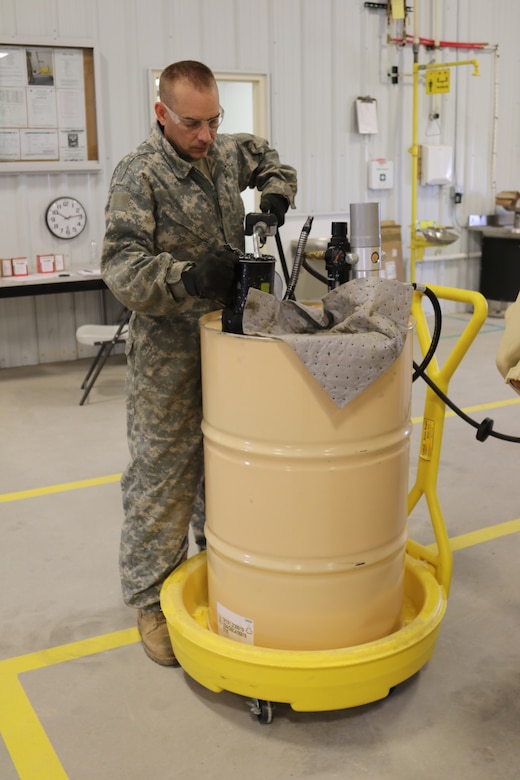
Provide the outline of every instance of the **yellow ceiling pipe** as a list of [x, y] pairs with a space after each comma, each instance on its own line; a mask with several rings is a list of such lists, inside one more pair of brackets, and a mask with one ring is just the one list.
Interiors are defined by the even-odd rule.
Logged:
[[419, 147], [418, 142], [418, 97], [419, 71], [423, 71], [466, 65], [473, 65], [473, 76], [479, 76], [479, 61], [474, 59], [452, 62], [420, 65], [418, 61], [419, 44], [414, 42], [413, 87], [413, 114], [412, 137], [412, 146], [409, 150], [412, 155], [412, 198], [411, 221], [411, 237], [410, 246], [411, 252], [410, 281], [415, 281], [415, 273], [417, 260], [422, 259], [424, 252], [424, 247], [430, 245], [423, 237], [418, 235], [417, 228], [417, 200]]

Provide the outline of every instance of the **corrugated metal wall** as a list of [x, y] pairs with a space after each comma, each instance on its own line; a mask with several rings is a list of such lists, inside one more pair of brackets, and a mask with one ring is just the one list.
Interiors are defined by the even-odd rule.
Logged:
[[[150, 121], [149, 70], [183, 58], [202, 59], [216, 71], [267, 73], [270, 78], [270, 139], [282, 157], [300, 172], [297, 205], [282, 232], [287, 253], [308, 214], [315, 215], [312, 236], [328, 236], [331, 218], [348, 218], [349, 203], [379, 199], [382, 219], [394, 219], [402, 225], [406, 257], [411, 215], [412, 46], [389, 43], [387, 39], [413, 33], [440, 41], [487, 42], [490, 47], [480, 52], [462, 48], [420, 49], [420, 62], [453, 62], [478, 57], [481, 76], [473, 77], [471, 66], [452, 67], [450, 93], [427, 97], [422, 78], [418, 103], [419, 143], [442, 143], [454, 146], [456, 183], [463, 193], [462, 205], [454, 207], [448, 187], [418, 187], [417, 217], [461, 227], [461, 240], [441, 250], [428, 248], [416, 276], [435, 283], [475, 288], [478, 284], [478, 242], [464, 230], [468, 214], [493, 212], [495, 192], [520, 188], [520, 106], [518, 82], [520, 5], [514, 0], [420, 0], [405, 26], [388, 19], [385, 11], [366, 8], [362, 0], [73, 0], [2, 0], [0, 11], [0, 43], [38, 37], [64, 45], [89, 39], [97, 49], [100, 69], [98, 91], [103, 162], [101, 172], [0, 174], [0, 257], [63, 251], [63, 243], [51, 238], [42, 220], [47, 205], [54, 196], [67, 193], [78, 197], [88, 209], [88, 229], [66, 247], [69, 265], [78, 269], [91, 261], [91, 241], [100, 249], [103, 232], [103, 207], [111, 173], [118, 160], [146, 136]], [[78, 354], [73, 334], [78, 323], [101, 318], [100, 299], [96, 292], [0, 301], [0, 367], [74, 358]], [[377, 100], [379, 132], [375, 135], [358, 135], [354, 109], [355, 98], [367, 94]], [[367, 190], [367, 161], [381, 157], [394, 161], [395, 181], [392, 190]], [[388, 74], [396, 65], [402, 77], [393, 85]]]

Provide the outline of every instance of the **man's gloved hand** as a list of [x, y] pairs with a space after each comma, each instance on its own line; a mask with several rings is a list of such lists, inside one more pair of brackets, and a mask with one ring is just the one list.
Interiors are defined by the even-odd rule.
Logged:
[[289, 203], [285, 197], [277, 194], [267, 193], [261, 195], [260, 206], [261, 211], [265, 213], [270, 212], [276, 216], [279, 228], [285, 223], [285, 215], [289, 207]]
[[231, 305], [235, 288], [237, 257], [235, 253], [225, 249], [201, 257], [193, 266], [182, 272], [181, 278], [187, 293], [192, 296], [200, 298], [205, 298], [217, 301], [225, 305]]

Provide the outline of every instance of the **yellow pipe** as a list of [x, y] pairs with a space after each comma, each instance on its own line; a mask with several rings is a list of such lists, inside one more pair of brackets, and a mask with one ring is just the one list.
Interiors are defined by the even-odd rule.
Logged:
[[414, 44], [413, 85], [413, 110], [412, 133], [412, 145], [409, 151], [412, 155], [412, 180], [411, 233], [410, 248], [411, 252], [410, 261], [410, 281], [415, 282], [416, 267], [417, 261], [423, 257], [424, 248], [429, 243], [417, 235], [417, 200], [419, 147], [418, 142], [418, 86], [420, 70], [432, 70], [441, 68], [454, 67], [462, 65], [473, 65], [474, 70], [472, 75], [479, 76], [479, 61], [475, 59], [454, 62], [440, 63], [433, 63], [425, 65], [420, 65], [417, 60], [418, 56], [418, 44]]
[[413, 283], [415, 280], [415, 271], [417, 256], [417, 233], [416, 229], [417, 219], [417, 198], [418, 176], [418, 86], [419, 65], [418, 62], [414, 62], [413, 69], [413, 113], [412, 136], [412, 146], [410, 150], [412, 157], [412, 198], [411, 221], [411, 240], [410, 244], [411, 254], [411, 261], [410, 278]]
[[479, 61], [476, 59], [470, 59], [468, 60], [451, 62], [433, 63], [418, 66], [420, 70], [425, 70], [444, 69], [448, 67], [454, 67], [462, 65], [473, 65], [474, 71], [472, 75], [476, 76], [480, 76], [479, 65]]

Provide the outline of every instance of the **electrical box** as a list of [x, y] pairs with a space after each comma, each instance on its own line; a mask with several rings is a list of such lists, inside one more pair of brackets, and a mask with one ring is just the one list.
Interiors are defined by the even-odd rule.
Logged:
[[393, 162], [387, 160], [382, 158], [372, 160], [368, 162], [368, 188], [373, 189], [389, 189], [393, 188]]
[[452, 183], [452, 164], [453, 152], [451, 146], [443, 145], [422, 145], [421, 162], [421, 185], [446, 185]]

